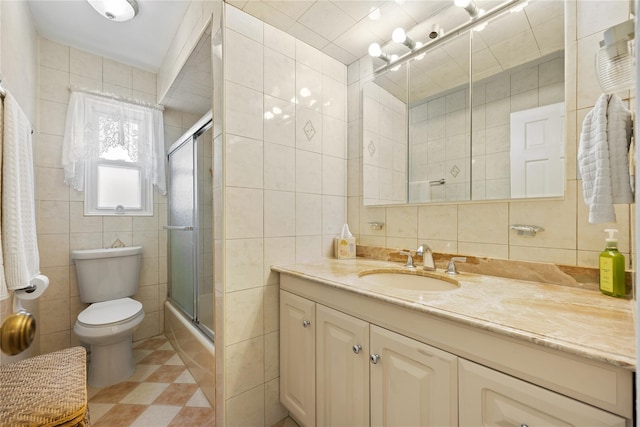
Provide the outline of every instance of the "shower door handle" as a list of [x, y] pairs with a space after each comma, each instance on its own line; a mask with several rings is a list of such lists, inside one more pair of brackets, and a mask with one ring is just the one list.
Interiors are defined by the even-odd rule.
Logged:
[[187, 231], [193, 231], [194, 227], [192, 226], [170, 226], [166, 225], [162, 227], [166, 230]]

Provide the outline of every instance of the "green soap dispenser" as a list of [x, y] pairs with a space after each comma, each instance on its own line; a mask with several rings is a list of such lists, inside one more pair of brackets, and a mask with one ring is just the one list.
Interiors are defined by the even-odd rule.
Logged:
[[617, 297], [625, 297], [625, 263], [624, 256], [618, 250], [615, 235], [618, 231], [617, 229], [604, 229], [607, 234], [605, 250], [599, 255], [599, 271], [600, 275], [599, 284], [601, 292], [607, 295]]

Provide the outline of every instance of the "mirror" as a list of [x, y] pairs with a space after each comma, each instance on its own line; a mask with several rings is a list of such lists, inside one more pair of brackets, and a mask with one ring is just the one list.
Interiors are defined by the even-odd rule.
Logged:
[[363, 197], [365, 205], [391, 204], [399, 204], [406, 203], [408, 175], [407, 154], [409, 147], [409, 141], [407, 133], [407, 112], [408, 64], [404, 64], [398, 68], [377, 78], [375, 83], [365, 85], [363, 93], [363, 173], [367, 183], [363, 188]]
[[[564, 195], [564, 5], [562, 1], [531, 1], [521, 10], [499, 14], [490, 19], [484, 27], [458, 34], [403, 65], [401, 70], [385, 72], [363, 87], [363, 188], [365, 205], [551, 197]], [[383, 172], [381, 163], [374, 169], [368, 148], [372, 141], [371, 132], [365, 125], [384, 120], [371, 109], [369, 93], [387, 92], [400, 101], [406, 100], [406, 132], [396, 131], [395, 136], [403, 134], [407, 137], [404, 163], [407, 168], [404, 186], [399, 185], [400, 171]], [[393, 152], [393, 163], [400, 166], [399, 153]], [[397, 150], [404, 145], [399, 140], [393, 140]], [[384, 154], [378, 161], [390, 161]]]

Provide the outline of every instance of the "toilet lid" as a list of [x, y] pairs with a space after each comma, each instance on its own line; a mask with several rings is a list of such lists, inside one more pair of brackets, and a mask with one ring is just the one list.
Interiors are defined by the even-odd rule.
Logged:
[[125, 321], [139, 313], [142, 309], [142, 304], [139, 302], [130, 298], [121, 298], [121, 299], [106, 301], [92, 304], [78, 315], [79, 322], [88, 326], [97, 326]]

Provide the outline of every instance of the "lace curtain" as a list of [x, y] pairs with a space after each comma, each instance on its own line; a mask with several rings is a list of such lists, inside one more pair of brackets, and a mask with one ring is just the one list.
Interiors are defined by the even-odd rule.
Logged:
[[166, 194], [164, 147], [164, 135], [162, 111], [156, 108], [145, 106], [84, 92], [72, 91], [68, 108], [63, 142], [62, 161], [65, 182], [78, 191], [84, 191], [85, 161], [100, 158], [132, 162], [141, 166], [146, 176], [162, 194]]

